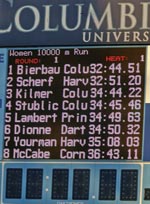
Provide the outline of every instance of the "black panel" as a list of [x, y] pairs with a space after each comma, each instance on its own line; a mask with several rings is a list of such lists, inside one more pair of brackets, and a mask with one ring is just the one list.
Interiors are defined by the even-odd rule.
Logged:
[[[96, 47], [70, 48], [53, 48], [44, 48], [12, 49], [8, 49], [8, 68], [6, 92], [7, 94], [5, 111], [7, 115], [5, 125], [4, 152], [3, 159], [54, 159], [77, 160], [81, 159], [86, 160], [142, 160], [142, 147], [144, 104], [145, 76], [145, 58], [146, 48], [142, 47], [118, 47], [100, 48]], [[39, 139], [37, 141], [37, 134]], [[8, 135], [10, 140], [8, 141]]]
[[26, 194], [26, 198], [29, 199], [41, 199], [42, 197], [42, 188], [43, 174], [43, 170], [41, 169], [28, 169], [27, 172], [27, 181]]
[[90, 170], [88, 169], [76, 169], [74, 170], [73, 185], [73, 199], [76, 200], [88, 200], [89, 198], [89, 191], [90, 175]]
[[6, 187], [6, 198], [13, 199], [19, 199], [21, 198], [22, 188], [22, 169], [15, 169], [9, 168], [8, 170], [7, 168], [7, 172]]
[[69, 170], [67, 169], [53, 169], [53, 173], [52, 188], [52, 199], [67, 199], [68, 197], [68, 182]]
[[138, 170], [122, 170], [121, 175], [121, 198], [119, 199], [123, 200], [127, 200], [125, 201], [129, 200], [127, 201], [137, 200], [137, 196], [138, 182]]
[[146, 188], [145, 190], [144, 188], [144, 200], [150, 200], [150, 188]]
[[105, 170], [100, 170], [100, 178], [99, 193], [99, 200], [115, 200], [116, 184], [116, 170], [109, 170], [103, 169]]

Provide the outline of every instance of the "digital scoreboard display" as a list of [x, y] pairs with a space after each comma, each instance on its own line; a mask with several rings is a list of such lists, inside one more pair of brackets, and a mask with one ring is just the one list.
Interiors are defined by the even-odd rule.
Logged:
[[4, 107], [5, 120], [4, 131], [4, 142], [3, 159], [24, 159], [75, 160], [142, 160], [142, 149], [144, 138], [143, 134], [144, 130], [144, 111], [146, 83], [146, 47], [98, 47], [58, 47], [53, 48], [49, 47], [8, 49], [6, 53], [0, 56], [1, 64], [5, 61], [5, 67], [1, 66], [1, 72], [6, 72], [6, 79], [1, 77], [1, 81], [5, 95], [0, 101], [0, 108]]
[[0, 0], [0, 204], [109, 204], [150, 204], [150, 198], [150, 2], [138, 0], [121, 1], [99, 0], [79, 0], [75, 1], [61, 0], [24, 1], [10, 0]]

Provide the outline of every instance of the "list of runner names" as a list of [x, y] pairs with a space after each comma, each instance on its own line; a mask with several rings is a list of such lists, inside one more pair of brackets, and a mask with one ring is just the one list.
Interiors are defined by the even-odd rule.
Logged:
[[65, 159], [112, 160], [140, 160], [142, 156], [143, 113], [144, 107], [145, 62], [145, 48], [126, 47], [122, 48], [92, 48], [59, 48], [25, 49], [9, 50], [8, 63], [8, 70], [6, 92], [6, 109], [5, 116], [4, 159]]

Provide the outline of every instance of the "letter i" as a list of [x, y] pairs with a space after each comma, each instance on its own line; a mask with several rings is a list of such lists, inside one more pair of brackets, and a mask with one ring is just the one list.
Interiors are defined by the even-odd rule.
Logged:
[[51, 105], [52, 107], [51, 102], [52, 101], [49, 101], [48, 104], [48, 110], [51, 110]]
[[27, 89], [25, 89], [24, 92], [24, 97], [26, 100], [27, 96]]
[[80, 115], [81, 114], [77, 113], [76, 118], [76, 122], [80, 122]]

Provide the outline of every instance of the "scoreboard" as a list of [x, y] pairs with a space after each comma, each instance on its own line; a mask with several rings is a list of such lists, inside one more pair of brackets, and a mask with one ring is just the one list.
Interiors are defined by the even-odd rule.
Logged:
[[68, 159], [109, 160], [113, 159], [130, 160], [142, 160], [142, 154], [144, 110], [145, 99], [146, 49], [139, 47], [122, 47], [112, 48], [92, 47], [88, 48], [54, 48], [24, 49], [8, 50], [7, 59], [8, 63], [7, 68], [0, 69], [2, 71], [7, 70], [3, 90], [7, 94], [2, 100], [5, 105], [4, 153], [2, 158], [7, 159]]
[[[35, 203], [43, 203], [47, 202], [56, 203], [93, 203], [110, 202], [116, 203], [118, 198], [122, 204], [125, 201], [133, 203], [140, 203], [140, 197], [144, 203], [149, 200], [150, 182], [145, 178], [144, 173], [149, 177], [149, 164], [150, 158], [148, 149], [149, 139], [149, 130], [150, 108], [149, 103], [150, 99], [149, 90], [149, 54], [150, 48], [145, 46], [131, 46], [103, 47], [97, 46], [85, 47], [57, 47], [1, 48], [0, 53], [1, 58], [0, 81], [1, 87], [0, 94], [1, 140], [2, 182], [6, 187], [2, 189], [2, 197], [3, 203]], [[44, 198], [47, 194], [48, 198]]]
[[150, 5], [149, 1], [132, 0], [128, 2], [101, 0], [88, 1], [79, 0], [74, 3], [67, 0], [51, 0], [18, 2], [14, 0], [0, 0], [0, 140], [0, 204], [149, 204], [150, 200], [150, 91], [150, 13]]

